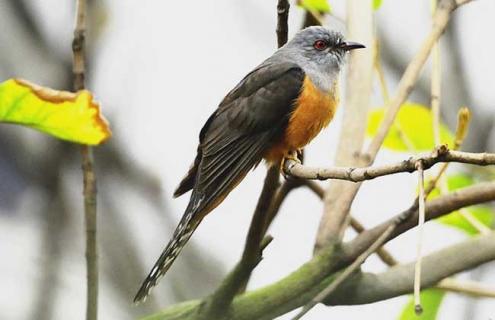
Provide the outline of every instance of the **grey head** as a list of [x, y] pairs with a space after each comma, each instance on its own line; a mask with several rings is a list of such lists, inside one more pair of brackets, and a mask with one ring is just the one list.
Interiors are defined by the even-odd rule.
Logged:
[[322, 90], [329, 91], [337, 79], [341, 68], [345, 60], [346, 53], [351, 50], [365, 47], [364, 45], [354, 42], [346, 41], [341, 33], [319, 26], [312, 26], [299, 31], [289, 42], [278, 50], [270, 60], [275, 59], [279, 61], [288, 61], [293, 62], [299, 65], [316, 85]]

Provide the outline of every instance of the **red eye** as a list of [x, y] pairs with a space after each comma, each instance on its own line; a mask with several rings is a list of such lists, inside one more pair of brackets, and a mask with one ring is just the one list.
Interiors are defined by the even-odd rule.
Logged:
[[320, 50], [320, 51], [326, 49], [327, 47], [327, 43], [323, 40], [318, 40], [316, 41], [315, 41], [314, 45], [313, 45], [315, 49]]

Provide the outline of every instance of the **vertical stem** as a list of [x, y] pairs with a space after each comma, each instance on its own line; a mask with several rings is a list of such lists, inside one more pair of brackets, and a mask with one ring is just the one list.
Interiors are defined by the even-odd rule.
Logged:
[[416, 165], [418, 170], [419, 202], [418, 227], [417, 255], [415, 267], [414, 286], [414, 297], [415, 311], [418, 315], [422, 313], [422, 310], [420, 296], [421, 276], [422, 254], [423, 233], [425, 218], [425, 201], [424, 178], [424, 174], [423, 163], [419, 160]]
[[[87, 297], [86, 320], [96, 320], [98, 307], [98, 272], [97, 235], [96, 182], [96, 178], [93, 167], [93, 158], [91, 146], [82, 146], [81, 148], [83, 179], [83, 189], [85, 220], [86, 242], [87, 286]], [[86, 0], [76, 0], [76, 18], [73, 42], [72, 41], [73, 61], [73, 82], [74, 90], [78, 91], [85, 88], [85, 61], [84, 56], [85, 34], [86, 27], [85, 23], [86, 15]]]
[[83, 179], [84, 187], [83, 191], [84, 199], [85, 223], [86, 235], [86, 250], [87, 280], [87, 297], [86, 320], [97, 320], [98, 300], [98, 264], [97, 241], [97, 236], [96, 183], [96, 177], [93, 168], [93, 164], [92, 149], [87, 146], [81, 146], [82, 161]]
[[[432, 49], [432, 63], [431, 86], [431, 106], [433, 122], [433, 130], [435, 146], [440, 145], [440, 109], [441, 87], [441, 71], [440, 56], [439, 41], [437, 40]], [[437, 0], [432, 0], [432, 15], [433, 17], [436, 10]]]

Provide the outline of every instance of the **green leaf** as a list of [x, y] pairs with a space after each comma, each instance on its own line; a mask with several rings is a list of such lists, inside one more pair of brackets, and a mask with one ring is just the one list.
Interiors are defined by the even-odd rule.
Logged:
[[331, 7], [327, 0], [301, 0], [297, 2], [299, 6], [309, 11], [314, 11], [322, 13], [330, 13], [331, 11]]
[[[435, 220], [447, 226], [455, 228], [471, 236], [478, 234], [480, 232], [474, 227], [461, 215], [459, 211], [454, 211]], [[489, 206], [481, 205], [477, 205], [464, 208], [464, 210], [486, 227], [491, 228], [494, 223], [495, 214]], [[448, 191], [453, 191], [473, 185], [475, 182], [473, 178], [466, 174], [455, 174], [447, 177], [447, 183]], [[428, 199], [432, 199], [437, 197], [441, 194], [436, 187], [431, 193]]]
[[[386, 148], [397, 151], [428, 151], [435, 147], [432, 127], [433, 119], [430, 109], [422, 105], [408, 102], [402, 106], [394, 122], [385, 139], [383, 146]], [[385, 108], [378, 108], [371, 111], [368, 117], [367, 135], [371, 137], [376, 134], [385, 114]], [[442, 144], [453, 145], [453, 135], [445, 125], [441, 123], [440, 128], [440, 139]]]
[[427, 289], [420, 292], [421, 300], [421, 304], [423, 309], [423, 313], [419, 316], [415, 314], [414, 308], [415, 306], [413, 296], [410, 299], [404, 308], [398, 320], [435, 320], [437, 316], [439, 309], [445, 295], [445, 291], [438, 289]]
[[372, 2], [372, 6], [374, 10], [378, 10], [382, 4], [383, 1], [381, 0], [373, 0]]
[[[479, 234], [479, 231], [474, 227], [457, 211], [455, 211], [436, 220], [447, 226], [456, 228], [464, 232], [468, 235], [473, 236]], [[494, 219], [494, 213], [490, 207], [484, 206], [475, 206], [469, 207], [465, 209], [467, 213], [471, 214], [472, 217], [476, 219], [482, 224], [489, 228], [493, 225]]]
[[10, 79], [0, 84], [0, 122], [19, 124], [33, 128], [61, 139], [83, 144], [94, 145], [100, 144], [109, 138], [111, 134], [108, 123], [100, 113], [99, 104], [94, 101], [91, 93], [85, 89], [77, 93], [55, 90], [33, 84], [24, 80], [16, 79]]

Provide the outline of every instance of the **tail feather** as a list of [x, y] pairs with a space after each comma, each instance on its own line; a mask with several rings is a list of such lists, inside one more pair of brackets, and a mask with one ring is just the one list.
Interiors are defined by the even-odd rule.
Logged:
[[134, 303], [143, 302], [147, 297], [152, 289], [158, 282], [162, 276], [164, 276], [190, 238], [193, 233], [199, 224], [200, 221], [195, 221], [198, 219], [194, 219], [195, 215], [199, 208], [202, 199], [197, 195], [193, 194], [190, 202], [179, 224], [175, 230], [172, 238], [167, 245], [144, 281], [141, 286], [134, 299]]

